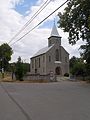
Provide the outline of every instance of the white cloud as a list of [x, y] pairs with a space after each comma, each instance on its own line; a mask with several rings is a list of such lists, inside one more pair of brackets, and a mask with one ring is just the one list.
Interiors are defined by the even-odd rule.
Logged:
[[[15, 32], [21, 25], [20, 21], [22, 20], [22, 16], [14, 10], [11, 8], [11, 5], [13, 6], [13, 4], [11, 4], [13, 2], [9, 0], [3, 0], [1, 4], [0, 5], [0, 29], [1, 27], [0, 32], [0, 43], [7, 42], [12, 36], [13, 34], [14, 36]], [[19, 0], [16, 0], [16, 2], [19, 2]]]
[[[45, 0], [38, 0], [36, 5], [31, 7], [30, 9], [31, 10], [25, 11], [29, 13], [29, 15], [24, 17], [25, 16], [23, 16], [13, 9], [14, 8], [16, 4], [22, 4], [23, 0], [3, 0], [0, 5], [0, 28], [1, 26], [0, 33], [0, 44], [4, 43], [5, 42], [9, 42], [9, 41], [21, 28], [30, 18], [39, 8], [43, 2], [47, 1]], [[47, 28], [38, 28], [34, 30], [20, 41], [18, 42], [14, 45], [12, 47], [14, 51], [14, 54], [12, 56], [12, 61], [16, 61], [18, 57], [19, 56], [20, 56], [24, 59], [28, 59], [26, 60], [29, 61], [30, 57], [41, 48], [47, 46], [48, 38], [50, 35], [51, 29]], [[46, 8], [46, 9], [42, 11], [38, 17], [29, 25], [27, 29], [20, 34], [21, 35], [14, 40], [16, 40], [20, 37], [25, 33], [36, 25], [48, 15], [52, 12], [64, 2], [63, 0], [55, 0], [55, 1], [50, 3]], [[73, 47], [68, 44], [67, 35], [64, 33], [59, 29], [58, 30], [61, 37], [62, 35], [62, 44], [65, 48], [71, 54], [70, 56], [74, 55], [78, 55], [78, 51], [79, 45], [81, 43], [79, 43]], [[55, 16], [58, 13], [58, 10], [54, 15], [47, 19], [49, 20], [53, 20]], [[59, 11], [63, 11], [63, 9], [62, 7]]]

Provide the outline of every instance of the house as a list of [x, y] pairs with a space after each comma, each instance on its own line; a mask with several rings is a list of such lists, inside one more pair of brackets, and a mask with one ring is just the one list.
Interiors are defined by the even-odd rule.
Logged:
[[52, 29], [50, 37], [48, 39], [48, 46], [39, 50], [31, 59], [31, 74], [34, 74], [47, 75], [51, 73], [51, 74], [63, 76], [65, 73], [69, 73], [69, 53], [65, 50], [63, 46], [61, 46], [61, 38], [58, 32], [55, 23]]

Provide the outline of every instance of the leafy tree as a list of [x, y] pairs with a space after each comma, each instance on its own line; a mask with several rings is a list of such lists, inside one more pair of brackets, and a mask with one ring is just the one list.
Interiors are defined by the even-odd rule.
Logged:
[[[79, 69], [82, 67], [84, 63], [83, 60], [83, 59], [75, 57], [74, 55], [69, 61], [70, 67], [70, 71], [74, 76], [76, 74], [78, 70], [75, 69]], [[77, 66], [78, 66], [78, 67], [77, 68]], [[79, 67], [80, 67], [80, 68], [79, 68]]]
[[77, 59], [74, 55], [70, 60], [69, 62], [70, 66], [70, 68], [73, 68], [74, 66], [77, 62]]
[[30, 64], [28, 63], [23, 63], [24, 74], [27, 74], [25, 73], [30, 72]]
[[85, 76], [86, 72], [85, 74], [85, 64], [81, 62], [76, 63], [73, 67], [72, 72], [73, 75], [80, 76]]
[[16, 79], [22, 81], [25, 74], [30, 71], [30, 64], [28, 63], [23, 63], [21, 57], [19, 57], [17, 62], [15, 66], [15, 71]]
[[73, 56], [70, 60], [69, 62], [70, 64], [70, 71], [72, 75], [79, 76], [83, 76], [83, 78], [86, 74], [86, 65], [83, 60], [84, 59], [78, 58], [77, 58]]
[[0, 64], [2, 68], [3, 66], [4, 70], [7, 70], [8, 64], [11, 59], [11, 55], [13, 54], [12, 48], [6, 43], [5, 43], [1, 45], [0, 48]]
[[16, 79], [22, 81], [23, 80], [24, 72], [23, 68], [23, 64], [21, 60], [21, 57], [19, 57], [17, 62], [16, 65], [16, 72], [15, 70]]
[[68, 0], [67, 6], [64, 11], [63, 13], [59, 13], [58, 15], [60, 19], [58, 22], [59, 23], [59, 27], [63, 28], [64, 32], [69, 32], [69, 38], [68, 36], [69, 42], [69, 43], [73, 45], [76, 44], [77, 41], [83, 39], [81, 40], [86, 41], [86, 44], [81, 46], [82, 49], [84, 50], [82, 55], [85, 60], [86, 60], [87, 64], [89, 64], [90, 66], [90, 0]]
[[83, 49], [83, 53], [81, 53], [81, 55], [86, 61], [86, 63], [90, 64], [90, 43], [89, 42], [85, 45], [83, 45], [79, 48]]

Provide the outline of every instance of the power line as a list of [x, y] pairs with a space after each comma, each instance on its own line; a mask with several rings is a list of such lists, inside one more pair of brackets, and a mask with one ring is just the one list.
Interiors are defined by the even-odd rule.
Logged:
[[18, 33], [8, 42], [8, 44], [12, 42], [24, 29], [37, 17], [43, 10], [52, 0], [48, 0], [46, 1], [45, 1], [41, 7], [39, 9], [30, 19], [31, 20], [28, 20], [26, 24], [18, 31], [20, 32], [16, 32]]
[[16, 41], [15, 42], [11, 44], [11, 46], [15, 44], [15, 43], [19, 41], [32, 31], [36, 28], [41, 24], [53, 14], [65, 4], [70, 0], [67, 0], [62, 4], [50, 14], [40, 22], [38, 24], [25, 34]]
[[[21, 30], [9, 41], [9, 43], [12, 42], [33, 20], [47, 6], [48, 3], [47, 3], [48, 2], [48, 0], [41, 6], [40, 9], [36, 12], [27, 23], [21, 28]], [[43, 8], [44, 5], [46, 6]], [[50, 1], [49, 1], [50, 2]], [[46, 3], [47, 3], [47, 4]], [[46, 4], [46, 5], [45, 4]]]

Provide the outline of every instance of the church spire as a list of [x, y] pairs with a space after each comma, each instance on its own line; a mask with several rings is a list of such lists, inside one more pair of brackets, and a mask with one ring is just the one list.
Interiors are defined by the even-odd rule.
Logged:
[[53, 45], [54, 44], [62, 45], [61, 44], [61, 38], [57, 30], [55, 23], [55, 20], [54, 23], [51, 33], [50, 37], [48, 39], [48, 45], [49, 47]]
[[58, 32], [55, 24], [55, 20], [54, 19], [54, 23], [51, 33], [50, 37], [51, 36], [55, 36], [60, 37], [59, 33]]

